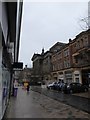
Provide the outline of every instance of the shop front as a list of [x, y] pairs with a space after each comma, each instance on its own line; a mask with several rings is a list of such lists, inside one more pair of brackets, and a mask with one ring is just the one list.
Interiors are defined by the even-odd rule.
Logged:
[[10, 61], [10, 57], [8, 52], [5, 46], [4, 41], [4, 35], [3, 37], [1, 26], [0, 29], [1, 33], [0, 31], [1, 35], [0, 33], [0, 118], [1, 120], [5, 112], [6, 108], [8, 104], [10, 92], [10, 87], [11, 89], [10, 85], [11, 80], [10, 82], [11, 79], [11, 69], [10, 64], [11, 66]]
[[56, 81], [58, 80], [58, 74], [57, 73], [53, 73], [53, 80]]
[[8, 103], [9, 98], [9, 94], [10, 90], [9, 92], [10, 88], [10, 70], [9, 72], [8, 68], [6, 68], [2, 63], [2, 114], [4, 114], [6, 108]]
[[82, 83], [88, 86], [90, 86], [90, 69], [86, 69], [82, 70]]
[[9, 59], [10, 61], [9, 55], [7, 51], [4, 47], [3, 45], [2, 50], [2, 63], [1, 61], [2, 67], [2, 117], [4, 115], [6, 108], [8, 104], [10, 92], [11, 84], [10, 85], [11, 79], [11, 71], [10, 64], [11, 66]]
[[65, 78], [66, 83], [70, 83], [73, 82], [73, 72], [69, 70], [64, 72]]
[[75, 70], [74, 73], [74, 82], [81, 83], [82, 83], [82, 81], [81, 78], [82, 80], [81, 75], [81, 71], [79, 70]]
[[[63, 72], [59, 72], [58, 75], [58, 80], [64, 80], [64, 75]], [[66, 81], [64, 81], [64, 82], [65, 82]]]

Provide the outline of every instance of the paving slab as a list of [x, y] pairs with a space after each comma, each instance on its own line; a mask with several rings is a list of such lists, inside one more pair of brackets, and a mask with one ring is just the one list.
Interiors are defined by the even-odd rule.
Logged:
[[5, 118], [65, 118], [67, 119], [72, 118], [74, 120], [74, 118], [79, 118], [86, 119], [88, 120], [89, 116], [89, 114], [88, 113], [81, 110], [79, 110], [71, 106], [70, 106], [58, 101], [44, 95], [37, 92], [32, 91], [31, 89], [29, 93], [28, 93], [20, 87], [18, 91], [17, 97], [12, 97], [10, 100], [10, 102], [6, 113]]
[[40, 93], [41, 94], [45, 95], [53, 99], [66, 104], [74, 107], [80, 110], [82, 110], [89, 113], [90, 115], [90, 103], [89, 105], [90, 101], [90, 98], [83, 97], [71, 94], [63, 94], [62, 92], [53, 90], [41, 89], [43, 88], [35, 86], [30, 88], [32, 89], [32, 90]]

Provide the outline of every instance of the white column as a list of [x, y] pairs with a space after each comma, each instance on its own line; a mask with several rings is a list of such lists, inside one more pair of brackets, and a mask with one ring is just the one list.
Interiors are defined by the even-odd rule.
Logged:
[[90, 0], [88, 3], [88, 26], [90, 30]]
[[80, 71], [80, 77], [79, 75], [80, 83], [82, 83], [82, 74], [80, 69], [79, 73]]

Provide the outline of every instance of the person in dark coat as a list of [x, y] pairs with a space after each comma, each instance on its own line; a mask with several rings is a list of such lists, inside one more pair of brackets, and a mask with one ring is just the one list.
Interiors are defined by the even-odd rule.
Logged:
[[29, 92], [29, 87], [30, 87], [28, 82], [27, 88], [27, 92]]

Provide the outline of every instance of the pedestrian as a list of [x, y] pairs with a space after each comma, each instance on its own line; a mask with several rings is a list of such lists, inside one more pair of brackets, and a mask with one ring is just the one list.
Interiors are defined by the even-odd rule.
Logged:
[[14, 95], [16, 98], [17, 94], [18, 86], [18, 83], [15, 79], [14, 84]]
[[30, 87], [28, 82], [27, 87], [27, 92], [29, 92], [29, 87]]

